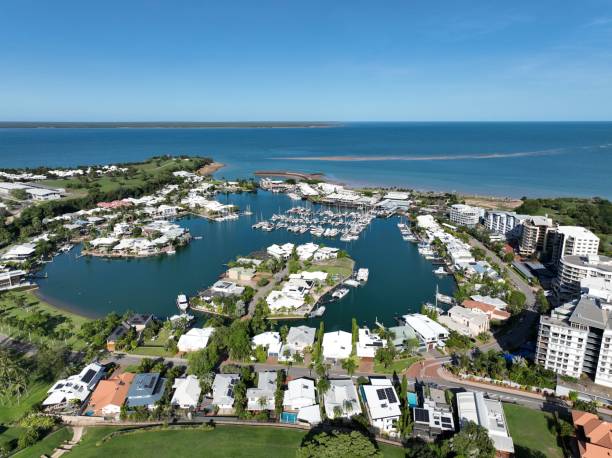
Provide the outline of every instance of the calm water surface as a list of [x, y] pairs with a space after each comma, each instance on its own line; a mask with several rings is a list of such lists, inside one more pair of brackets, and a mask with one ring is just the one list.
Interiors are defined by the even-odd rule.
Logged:
[[[450, 278], [437, 278], [432, 273], [433, 266], [418, 254], [416, 245], [402, 241], [397, 225], [398, 218], [376, 219], [356, 242], [346, 243], [330, 239], [314, 239], [309, 235], [296, 235], [285, 231], [263, 232], [250, 229], [256, 219], [290, 208], [294, 204], [285, 196], [261, 192], [257, 195], [250, 194], [218, 196], [244, 208], [248, 205], [257, 214], [234, 221], [214, 223], [200, 218], [181, 219], [180, 223], [191, 230], [192, 235], [204, 237], [179, 250], [174, 256], [163, 256], [149, 259], [113, 260], [86, 257], [76, 258], [78, 249], [59, 256], [44, 268], [49, 278], [40, 281], [40, 294], [55, 303], [90, 316], [100, 316], [112, 311], [122, 312], [126, 310], [153, 313], [163, 318], [176, 313], [175, 299], [179, 292], [193, 294], [213, 283], [227, 268], [223, 265], [238, 256], [262, 249], [273, 243], [302, 243], [313, 241], [346, 249], [356, 261], [358, 267], [369, 267], [370, 279], [365, 287], [354, 289], [341, 301], [329, 304], [323, 318], [327, 329], [350, 329], [351, 317], [356, 317], [360, 324], [374, 325], [375, 319], [392, 326], [394, 315], [418, 311], [422, 302], [433, 299], [437, 283], [442, 292], [453, 293], [454, 281]], [[307, 320], [316, 326], [319, 319]]]

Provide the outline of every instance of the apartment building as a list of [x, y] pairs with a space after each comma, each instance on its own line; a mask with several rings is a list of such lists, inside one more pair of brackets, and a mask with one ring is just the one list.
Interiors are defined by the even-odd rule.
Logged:
[[456, 204], [451, 206], [450, 211], [450, 221], [458, 225], [466, 226], [471, 227], [475, 226], [479, 221], [481, 216], [484, 212], [484, 210], [478, 207], [473, 207], [468, 205], [462, 204]]
[[552, 230], [553, 226], [552, 219], [544, 216], [530, 216], [522, 223], [522, 232], [520, 240], [519, 249], [520, 255], [527, 256], [537, 255], [547, 251], [547, 247], [549, 242], [548, 237], [548, 233]]
[[484, 224], [488, 231], [494, 234], [504, 235], [506, 239], [516, 238], [520, 238], [522, 231], [522, 223], [529, 217], [525, 215], [519, 215], [514, 212], [502, 211], [487, 211], [486, 216], [484, 220]]
[[567, 303], [553, 310], [549, 316], [541, 316], [536, 353], [536, 362], [548, 369], [560, 374], [572, 377], [579, 378], [582, 373], [589, 375], [597, 384], [612, 387], [612, 308], [596, 299], [585, 295], [578, 300]]
[[581, 292], [580, 282], [585, 279], [595, 279], [599, 278], [605, 281], [612, 281], [612, 258], [600, 255], [589, 254], [591, 255], [574, 255], [562, 257], [559, 261], [557, 276], [553, 281], [553, 289], [558, 299], [562, 301], [574, 299], [579, 297]]
[[600, 241], [598, 237], [589, 230], [585, 228], [577, 226], [559, 226], [550, 234], [552, 238], [551, 243], [551, 261], [554, 265], [558, 266], [561, 259], [566, 256], [578, 256], [597, 255]]

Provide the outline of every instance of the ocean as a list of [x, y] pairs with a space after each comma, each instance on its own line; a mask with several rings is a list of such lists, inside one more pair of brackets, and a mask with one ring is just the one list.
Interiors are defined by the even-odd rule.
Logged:
[[374, 185], [403, 187], [426, 190], [454, 191], [473, 194], [517, 197], [596, 196], [611, 198], [610, 173], [612, 169], [612, 122], [567, 122], [563, 123], [348, 123], [326, 128], [226, 128], [183, 129], [157, 128], [76, 128], [0, 129], [0, 167], [70, 166], [142, 160], [154, 155], [169, 154], [188, 154], [209, 156], [227, 165], [216, 176], [230, 178], [247, 177], [257, 170], [287, 170], [307, 172], [322, 172], [330, 179], [353, 185]]

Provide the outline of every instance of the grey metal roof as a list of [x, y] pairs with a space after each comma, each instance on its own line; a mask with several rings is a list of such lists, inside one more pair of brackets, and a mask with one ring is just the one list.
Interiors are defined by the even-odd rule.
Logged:
[[594, 300], [583, 296], [578, 302], [570, 318], [570, 322], [580, 324], [582, 325], [599, 329], [605, 329], [608, 322], [608, 315], [606, 311], [602, 310]]

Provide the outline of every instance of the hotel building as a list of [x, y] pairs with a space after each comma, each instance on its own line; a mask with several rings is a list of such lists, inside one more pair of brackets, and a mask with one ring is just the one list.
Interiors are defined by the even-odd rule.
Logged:
[[451, 206], [450, 211], [450, 218], [451, 222], [459, 225], [471, 227], [475, 226], [479, 222], [480, 218], [483, 213], [483, 209], [463, 204], [456, 204]]

